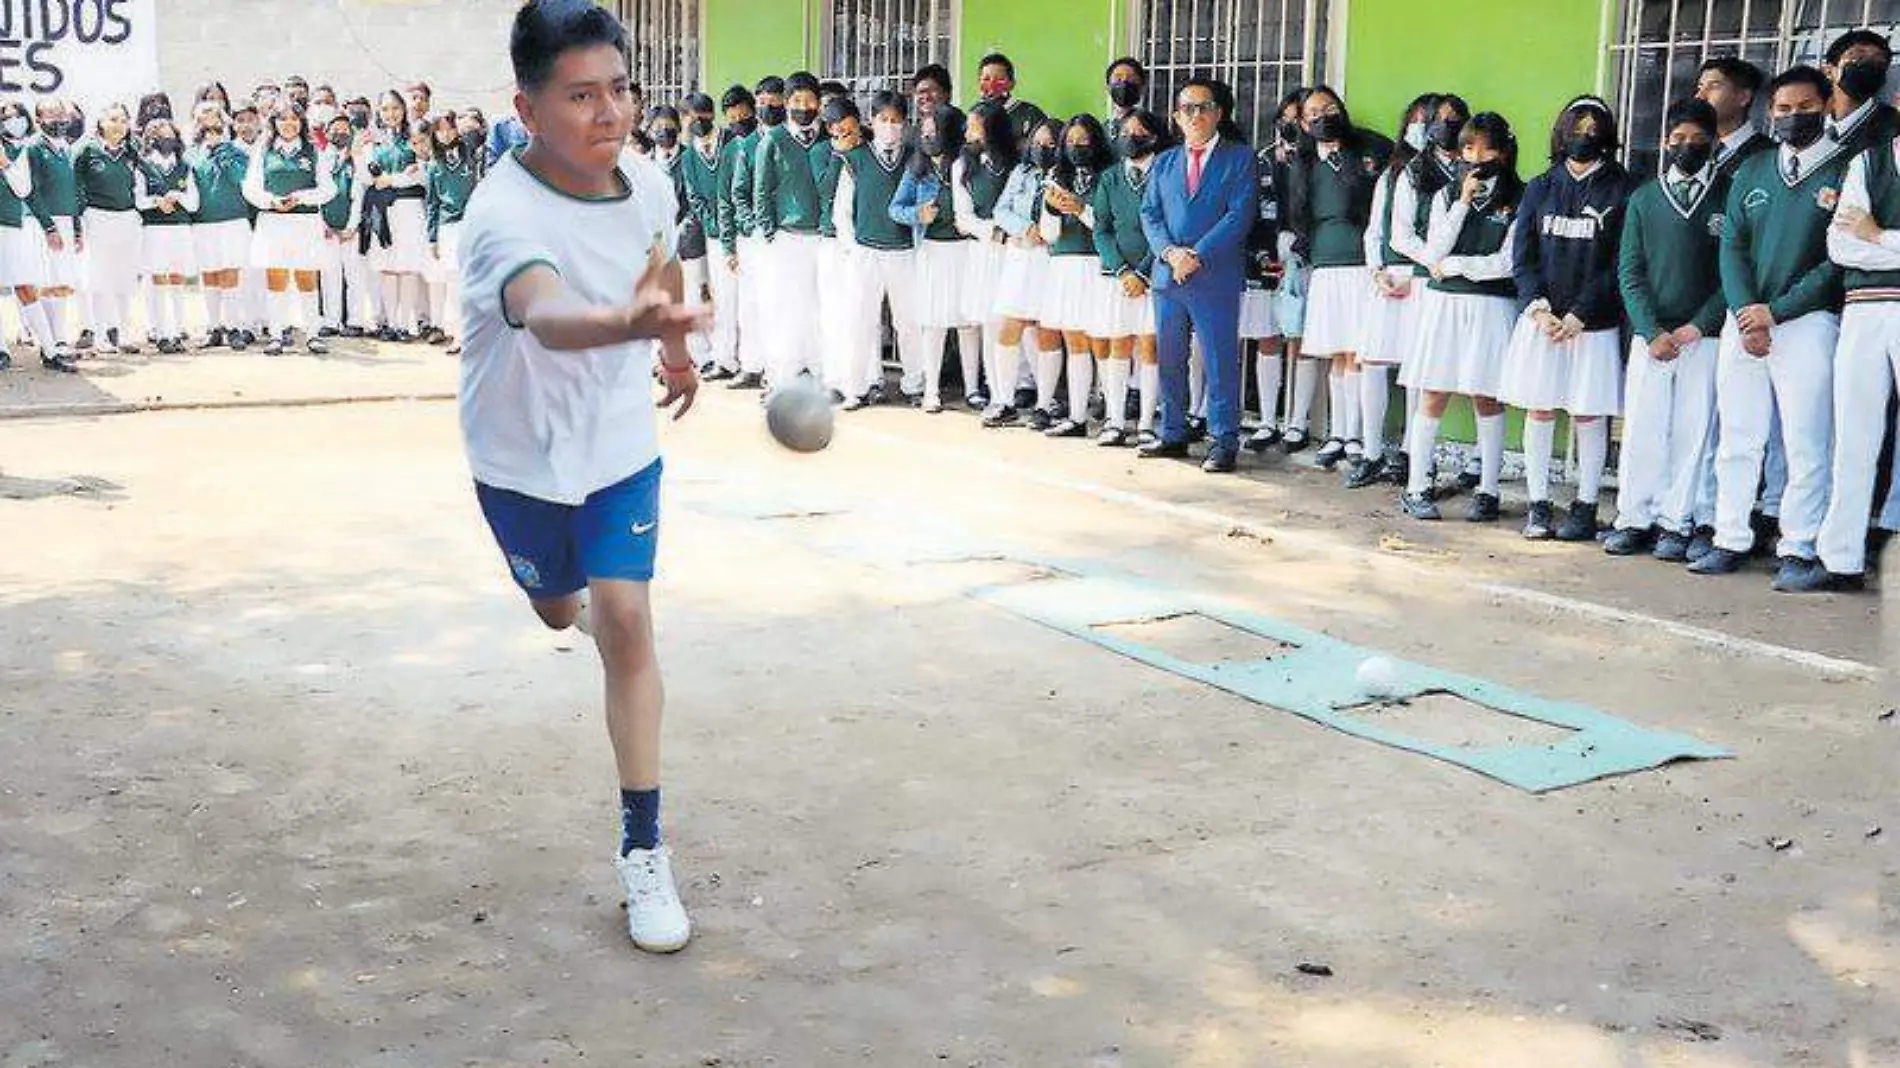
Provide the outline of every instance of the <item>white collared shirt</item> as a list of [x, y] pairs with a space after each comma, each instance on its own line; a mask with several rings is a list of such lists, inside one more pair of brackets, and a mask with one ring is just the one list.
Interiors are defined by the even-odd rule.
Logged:
[[1726, 162], [1740, 147], [1755, 136], [1756, 130], [1753, 124], [1746, 122], [1718, 142], [1715, 161], [1718, 165]]
[[1850, 135], [1869, 116], [1877, 101], [1870, 98], [1843, 119], [1837, 121], [1830, 116], [1827, 123], [1829, 135], [1838, 141]]

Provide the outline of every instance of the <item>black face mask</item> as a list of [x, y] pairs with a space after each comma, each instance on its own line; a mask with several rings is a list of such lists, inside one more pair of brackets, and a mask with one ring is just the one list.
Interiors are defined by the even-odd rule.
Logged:
[[1771, 129], [1776, 139], [1798, 150], [1803, 149], [1814, 143], [1824, 131], [1824, 116], [1818, 112], [1786, 114], [1772, 119]]
[[1489, 160], [1465, 166], [1465, 173], [1476, 177], [1481, 181], [1489, 181], [1501, 175], [1503, 168], [1502, 162], [1498, 160]]
[[928, 134], [920, 136], [919, 143], [919, 148], [927, 156], [936, 157], [942, 154], [943, 146], [941, 135], [935, 134]]
[[333, 134], [329, 136], [328, 142], [332, 147], [340, 151], [349, 149], [352, 137], [348, 134]]
[[1073, 166], [1080, 168], [1089, 168], [1093, 167], [1095, 154], [1093, 146], [1077, 145], [1065, 145], [1063, 152], [1064, 158]]
[[1110, 100], [1118, 107], [1129, 108], [1135, 106], [1141, 98], [1143, 88], [1139, 82], [1124, 80], [1118, 80], [1110, 83], [1108, 89]]
[[817, 109], [805, 108], [798, 108], [789, 110], [789, 117], [792, 122], [801, 126], [807, 126], [816, 121], [818, 114]]
[[1601, 158], [1606, 148], [1600, 135], [1594, 132], [1573, 134], [1564, 142], [1564, 156], [1570, 161], [1580, 163], [1591, 163]]
[[1293, 144], [1297, 142], [1302, 131], [1298, 123], [1290, 120], [1279, 122], [1278, 131], [1279, 140], [1286, 144]]
[[1036, 145], [1031, 148], [1029, 157], [1032, 165], [1041, 170], [1047, 170], [1053, 168], [1058, 162], [1060, 158], [1060, 152], [1054, 145]]
[[714, 128], [714, 123], [712, 118], [708, 116], [700, 116], [694, 118], [691, 125], [691, 133], [696, 138], [702, 138], [710, 134]]
[[1458, 119], [1442, 119], [1430, 123], [1427, 130], [1428, 139], [1434, 146], [1443, 151], [1450, 152], [1457, 149], [1465, 121]]
[[1124, 156], [1133, 159], [1141, 159], [1153, 154], [1159, 141], [1153, 134], [1125, 135], [1122, 140]]
[[1665, 163], [1685, 175], [1694, 175], [1701, 172], [1713, 155], [1713, 144], [1698, 142], [1688, 142], [1665, 149]]
[[351, 125], [358, 130], [363, 130], [369, 128], [371, 116], [367, 111], [353, 110], [349, 114]]
[[153, 142], [153, 146], [156, 151], [164, 155], [175, 156], [179, 155], [182, 150], [182, 143], [177, 138], [162, 138]]
[[734, 137], [743, 137], [751, 135], [756, 129], [758, 123], [756, 117], [749, 117], [732, 123], [729, 128], [732, 132]]
[[1344, 116], [1335, 113], [1317, 117], [1311, 124], [1311, 133], [1315, 141], [1324, 142], [1338, 142], [1344, 140], [1350, 129]]
[[680, 133], [678, 129], [670, 126], [663, 126], [656, 129], [652, 135], [656, 144], [669, 149], [677, 146], [680, 138]]
[[472, 157], [482, 150], [484, 143], [484, 135], [478, 132], [471, 131], [459, 134], [459, 143], [464, 153]]
[[785, 122], [787, 115], [786, 109], [783, 105], [765, 104], [758, 107], [758, 117], [763, 124], [769, 127], [781, 125]]
[[1888, 72], [1888, 65], [1877, 60], [1861, 60], [1842, 66], [1839, 71], [1839, 85], [1852, 98], [1859, 101], [1866, 101], [1876, 96], [1885, 85]]

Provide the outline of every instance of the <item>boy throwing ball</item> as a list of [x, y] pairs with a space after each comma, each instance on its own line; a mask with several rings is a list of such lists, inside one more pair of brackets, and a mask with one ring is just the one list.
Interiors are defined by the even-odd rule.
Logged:
[[481, 508], [516, 580], [541, 620], [553, 629], [577, 626], [594, 637], [605, 669], [607, 725], [620, 779], [622, 834], [615, 865], [626, 893], [630, 936], [644, 950], [669, 953], [685, 946], [691, 932], [659, 833], [659, 753], [663, 690], [655, 652], [649, 591], [658, 537], [661, 469], [652, 381], [656, 344], [667, 396], [657, 406], [689, 410], [699, 383], [684, 340], [706, 317], [682, 302], [682, 270], [674, 255], [676, 207], [665, 173], [622, 152], [638, 112], [630, 91], [626, 32], [613, 16], [589, 0], [527, 0], [514, 20], [510, 48], [517, 89], [514, 106], [533, 139], [501, 157], [469, 202], [459, 246], [467, 333], [459, 399], [462, 430]]

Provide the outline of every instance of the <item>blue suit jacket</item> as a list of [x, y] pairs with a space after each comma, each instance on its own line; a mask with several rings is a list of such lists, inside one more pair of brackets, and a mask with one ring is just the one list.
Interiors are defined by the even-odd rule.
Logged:
[[[1172, 148], [1156, 159], [1144, 195], [1141, 213], [1142, 227], [1157, 258], [1153, 286], [1158, 292], [1187, 286], [1189, 292], [1202, 288], [1241, 291], [1245, 285], [1245, 243], [1257, 215], [1257, 182], [1255, 154], [1245, 145], [1224, 137], [1205, 161], [1199, 190], [1190, 197], [1187, 186], [1188, 157], [1185, 147]], [[1158, 257], [1168, 247], [1191, 247], [1203, 265], [1185, 284], [1174, 281], [1171, 267]]]

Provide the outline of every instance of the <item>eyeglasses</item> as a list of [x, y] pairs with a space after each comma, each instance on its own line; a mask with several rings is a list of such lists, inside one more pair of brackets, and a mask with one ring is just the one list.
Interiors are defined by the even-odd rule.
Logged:
[[1190, 116], [1210, 114], [1218, 110], [1218, 105], [1210, 101], [1183, 101], [1178, 103], [1177, 109], [1182, 115]]

